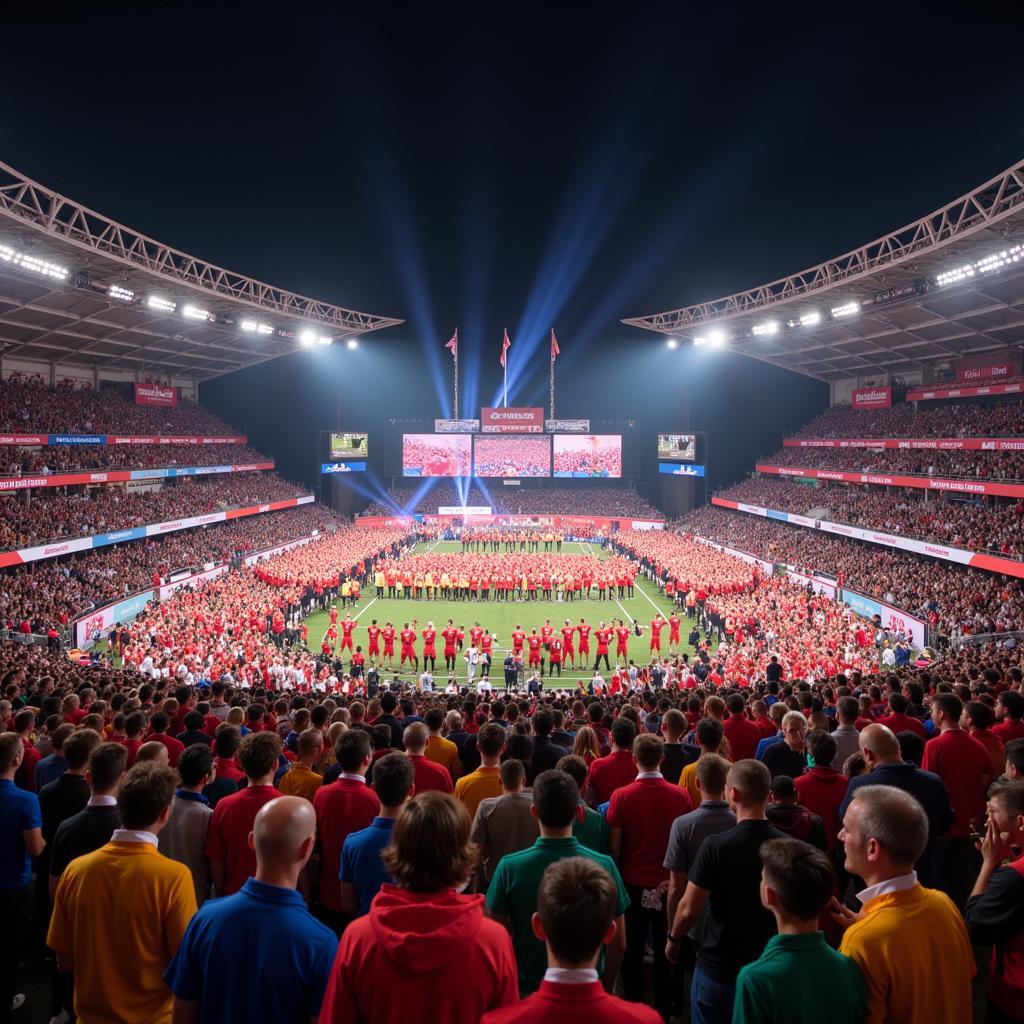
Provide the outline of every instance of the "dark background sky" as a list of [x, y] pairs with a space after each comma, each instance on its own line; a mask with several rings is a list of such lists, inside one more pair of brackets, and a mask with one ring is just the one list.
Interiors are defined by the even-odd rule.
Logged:
[[387, 417], [447, 414], [450, 363], [442, 345], [459, 325], [464, 413], [496, 398], [501, 380], [497, 357], [502, 327], [511, 332], [510, 404], [546, 400], [547, 330], [554, 325], [561, 341], [558, 415], [639, 418], [651, 432], [681, 427], [681, 392], [691, 394], [691, 425], [711, 434], [713, 481], [728, 483], [828, 402], [825, 385], [723, 352], [667, 350], [661, 337], [623, 326], [619, 319], [723, 295], [812, 265], [919, 217], [1018, 160], [1024, 139], [1019, 5], [491, 4], [373, 5], [328, 22], [303, 5], [248, 9], [223, 22], [197, 8], [143, 18], [122, 14], [6, 28], [0, 47], [0, 158], [36, 179], [161, 240], [240, 272], [338, 304], [406, 319], [406, 325], [366, 339], [357, 352], [316, 349], [202, 386], [201, 399], [240, 427], [292, 477], [310, 476], [315, 430], [335, 427], [341, 391], [342, 427], [378, 431]]

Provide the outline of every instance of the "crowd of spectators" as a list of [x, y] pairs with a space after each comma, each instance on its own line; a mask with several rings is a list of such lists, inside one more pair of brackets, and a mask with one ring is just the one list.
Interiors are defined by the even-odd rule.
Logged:
[[316, 503], [238, 520], [102, 548], [54, 560], [33, 562], [0, 572], [0, 622], [7, 629], [45, 636], [51, 626], [65, 626], [81, 614], [152, 586], [156, 578], [165, 579], [172, 573], [222, 563], [296, 539], [337, 528], [341, 522], [329, 509]]
[[129, 490], [121, 485], [108, 485], [92, 488], [78, 487], [36, 491], [28, 503], [18, 493], [3, 495], [3, 517], [0, 523], [0, 551], [37, 545], [46, 542], [86, 536], [235, 508], [257, 505], [303, 495], [307, 488], [287, 481], [270, 472], [219, 475], [213, 478], [189, 477], [148, 490]]
[[254, 464], [273, 461], [247, 445], [227, 444], [135, 444], [131, 445], [62, 445], [26, 447], [0, 447], [0, 477], [47, 476], [93, 470], [97, 471], [173, 467], [195, 467]]
[[921, 617], [940, 633], [950, 637], [1024, 629], [1024, 592], [1019, 581], [988, 572], [872, 545], [744, 513], [707, 506], [685, 516], [678, 528], [775, 562], [832, 575], [845, 586]]
[[378, 516], [423, 514], [436, 515], [439, 507], [490, 507], [496, 515], [583, 515], [603, 517], [630, 517], [658, 520], [664, 517], [654, 506], [630, 487], [585, 484], [578, 487], [556, 486], [537, 488], [521, 488], [489, 487], [486, 492], [475, 484], [470, 485], [464, 502], [452, 482], [438, 480], [424, 493], [420, 493], [422, 486], [396, 486], [390, 490], [388, 502], [375, 501], [368, 506], [364, 514]]
[[582, 475], [600, 478], [622, 478], [621, 436], [588, 435], [584, 436], [560, 435], [554, 440], [553, 471], [555, 475]]
[[143, 436], [235, 436], [240, 433], [211, 412], [181, 398], [176, 406], [136, 405], [130, 393], [130, 386], [104, 387], [98, 390], [61, 386], [50, 388], [41, 382], [5, 380], [0, 382], [0, 431], [12, 433], [52, 433], [113, 434]]
[[1024, 451], [936, 450], [877, 449], [857, 448], [806, 448], [784, 447], [756, 460], [760, 463], [785, 467], [842, 470], [858, 473], [882, 473], [942, 478], [1017, 481], [1024, 479]]
[[825, 509], [829, 513], [819, 518], [964, 549], [1001, 555], [1018, 560], [1024, 559], [1024, 537], [1021, 530], [1024, 502], [1000, 502], [996, 499], [969, 501], [950, 496], [926, 495], [907, 489], [891, 494], [859, 487], [839, 484], [810, 488], [775, 476], [761, 475], [742, 482], [720, 493], [719, 497], [773, 509], [805, 515], [808, 511]]
[[905, 402], [897, 403], [888, 409], [861, 410], [847, 405], [832, 406], [797, 431], [793, 436], [799, 438], [889, 438], [974, 437], [1024, 437], [1024, 402], [1012, 399], [1004, 402], [940, 402], [914, 404]]
[[533, 477], [543, 478], [551, 476], [551, 454], [549, 437], [543, 435], [489, 436], [482, 435], [475, 440], [474, 455], [474, 472], [479, 477]]

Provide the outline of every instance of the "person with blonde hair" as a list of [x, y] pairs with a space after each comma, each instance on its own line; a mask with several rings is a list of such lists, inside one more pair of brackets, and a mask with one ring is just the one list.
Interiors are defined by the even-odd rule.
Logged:
[[597, 734], [594, 729], [589, 726], [583, 726], [577, 730], [572, 749], [572, 754], [582, 758], [588, 766], [595, 760], [600, 757], [600, 746]]

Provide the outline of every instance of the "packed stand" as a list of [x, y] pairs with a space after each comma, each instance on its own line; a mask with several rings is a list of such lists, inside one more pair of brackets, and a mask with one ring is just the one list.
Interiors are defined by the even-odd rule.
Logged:
[[233, 465], [247, 465], [271, 461], [250, 446], [233, 444], [172, 444], [152, 445], [134, 444], [130, 445], [58, 445], [43, 447], [0, 447], [0, 477], [47, 476], [93, 470], [97, 471], [173, 467], [199, 467]]

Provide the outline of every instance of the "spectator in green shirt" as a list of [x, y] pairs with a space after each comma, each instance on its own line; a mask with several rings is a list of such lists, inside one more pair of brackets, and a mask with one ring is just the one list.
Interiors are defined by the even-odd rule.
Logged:
[[731, 1024], [820, 1024], [826, 1007], [829, 1024], [863, 1024], [867, 1015], [867, 992], [864, 978], [856, 962], [828, 947], [818, 926], [819, 918], [834, 893], [835, 873], [827, 855], [809, 844], [795, 839], [775, 839], [762, 844], [759, 853], [762, 864], [761, 902], [776, 918], [778, 933], [769, 940], [760, 958], [741, 969], [737, 981]]
[[567, 772], [556, 769], [543, 772], [534, 781], [532, 813], [539, 822], [540, 836], [528, 849], [503, 857], [497, 866], [488, 890], [486, 905], [489, 917], [509, 927], [518, 964], [520, 997], [525, 997], [538, 989], [548, 966], [545, 944], [536, 935], [532, 926], [532, 918], [537, 909], [537, 893], [544, 871], [550, 864], [568, 857], [584, 857], [592, 860], [608, 872], [615, 884], [618, 895], [616, 911], [616, 933], [607, 949], [603, 973], [605, 988], [609, 990], [619, 970], [625, 946], [624, 913], [630, 901], [617, 868], [611, 857], [597, 853], [582, 845], [573, 834], [573, 823], [583, 817], [578, 785]]
[[[607, 853], [609, 829], [605, 815], [581, 802], [584, 812], [583, 817], [575, 820], [573, 824], [573, 834], [580, 844], [597, 853]], [[588, 773], [588, 765], [584, 759], [576, 755], [566, 755], [557, 761], [556, 768], [566, 772], [574, 779], [581, 791]]]

